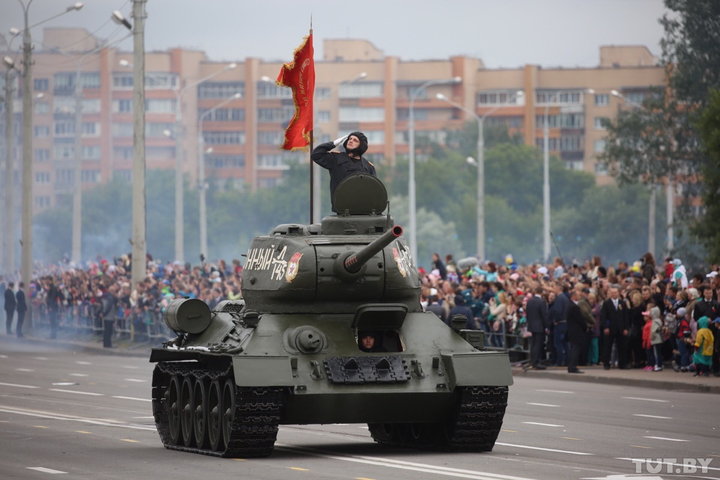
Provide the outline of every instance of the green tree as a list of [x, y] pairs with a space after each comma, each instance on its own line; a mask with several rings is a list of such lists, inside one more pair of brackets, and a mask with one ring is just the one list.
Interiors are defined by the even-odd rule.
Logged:
[[720, 263], [720, 90], [714, 90], [711, 94], [709, 102], [703, 112], [699, 122], [700, 131], [708, 158], [702, 171], [703, 179], [703, 202], [705, 209], [704, 215], [693, 226], [693, 232], [700, 240], [707, 250], [710, 262]]

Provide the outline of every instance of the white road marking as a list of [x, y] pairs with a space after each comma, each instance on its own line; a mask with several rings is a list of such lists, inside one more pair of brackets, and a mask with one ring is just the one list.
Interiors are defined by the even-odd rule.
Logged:
[[136, 366], [128, 365], [124, 365], [123, 368], [130, 369], [137, 369], [140, 367]]
[[88, 374], [78, 373], [71, 373], [70, 376], [79, 377], [88, 377]]
[[112, 396], [112, 398], [129, 400], [140, 401], [148, 402], [152, 401], [151, 399], [147, 398], [142, 398], [123, 396]]
[[4, 359], [8, 358], [8, 356], [3, 354], [0, 354], [0, 359]]
[[93, 392], [77, 391], [73, 390], [59, 389], [49, 389], [49, 390], [58, 392], [84, 395], [93, 396], [104, 396], [104, 394]]
[[130, 382], [143, 383], [147, 382], [147, 380], [141, 379], [130, 378], [126, 378], [123, 380]]
[[27, 409], [23, 409], [4, 405], [0, 405], [0, 412], [4, 413], [20, 415], [64, 421], [72, 421], [102, 426], [106, 426], [138, 430], [152, 431], [156, 430], [155, 426], [140, 425], [134, 424], [127, 424], [117, 420], [98, 419], [94, 418], [74, 416], [50, 412]]
[[39, 360], [48, 360], [48, 357], [39, 356], [37, 357], [33, 357], [34, 359]]
[[43, 467], [25, 467], [30, 470], [34, 470], [39, 472], [51, 474], [67, 474], [68, 472], [61, 471]]
[[643, 438], [660, 440], [678, 442], [689, 442], [689, 440], [683, 439], [670, 438], [666, 437], [650, 436], [644, 436]]
[[78, 383], [76, 382], [53, 382], [52, 385], [55, 386], [67, 386], [78, 385]]
[[672, 417], [662, 416], [653, 415], [643, 414], [631, 414], [634, 416], [647, 418], [660, 419], [672, 419]]
[[136, 416], [131, 418], [138, 419], [154, 419], [154, 416]]
[[294, 447], [287, 445], [278, 445], [279, 448], [292, 451], [335, 460], [358, 463], [377, 466], [391, 468], [427, 473], [452, 477], [465, 478], [477, 480], [531, 480], [526, 477], [520, 477], [470, 470], [460, 469], [421, 463], [403, 461], [377, 457], [345, 455], [339, 455], [333, 452], [326, 452], [319, 450], [307, 448]]
[[24, 368], [16, 368], [15, 370], [19, 372], [32, 372], [36, 371], [34, 369]]
[[526, 449], [543, 451], [560, 453], [573, 455], [584, 456], [593, 456], [593, 453], [574, 451], [565, 450], [548, 448], [531, 446], [496, 442], [496, 445], [504, 446], [508, 447]]
[[79, 365], [92, 365], [92, 362], [84, 361], [76, 361], [75, 363]]
[[634, 397], [629, 397], [623, 396], [625, 397], [620, 397], [624, 399], [643, 401], [650, 402], [665, 403], [669, 403], [669, 401], [667, 400], [656, 399], [652, 398]]
[[17, 384], [0, 382], [0, 386], [4, 386], [22, 388], [35, 389], [41, 387], [36, 386]]
[[575, 394], [575, 392], [573, 391], [560, 390], [546, 389], [538, 389], [535, 391], [542, 392], [551, 393], [570, 394]]
[[[630, 461], [636, 464], [639, 463], [644, 463], [651, 462], [656, 465], [660, 459], [655, 458], [651, 459], [645, 458], [634, 458], [620, 457], [616, 460], [623, 460]], [[681, 463], [672, 463], [668, 461], [661, 462], [666, 465], [677, 466], [681, 467], [685, 467], [688, 465]], [[720, 468], [707, 466], [705, 467], [707, 470], [720, 471]]]
[[566, 426], [559, 424], [554, 424], [535, 422], [522, 422], [522, 423], [530, 425], [544, 426], [551, 427], [555, 427], [557, 428]]
[[539, 406], [550, 407], [559, 407], [559, 405], [550, 404], [540, 403], [530, 402], [526, 402], [527, 405]]

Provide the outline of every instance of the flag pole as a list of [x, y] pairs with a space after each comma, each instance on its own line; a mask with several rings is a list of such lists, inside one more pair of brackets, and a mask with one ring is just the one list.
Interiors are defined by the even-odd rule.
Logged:
[[[314, 211], [315, 213], [314, 206], [314, 163], [312, 160], [312, 153], [314, 146], [314, 127], [309, 133], [310, 142], [309, 144], [310, 160], [309, 164], [310, 172], [310, 224], [315, 223]], [[314, 124], [314, 117], [313, 119], [313, 126]]]

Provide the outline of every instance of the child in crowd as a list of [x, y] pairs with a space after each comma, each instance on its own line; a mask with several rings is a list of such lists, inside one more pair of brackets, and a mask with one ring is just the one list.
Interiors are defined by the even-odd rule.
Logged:
[[702, 375], [709, 376], [714, 344], [714, 336], [708, 327], [710, 319], [706, 315], [697, 320], [698, 329], [694, 345], [695, 349], [693, 356], [693, 360], [696, 370], [694, 376]]
[[659, 307], [651, 300], [648, 304], [652, 324], [651, 325], [651, 341], [655, 362], [653, 371], [661, 371], [663, 368], [662, 346], [664, 342], [663, 333], [663, 321], [661, 317], [661, 313]]
[[673, 366], [676, 371], [687, 372], [690, 362], [690, 348], [692, 344], [692, 332], [687, 317], [685, 308], [682, 307], [677, 310], [676, 315], [677, 322], [676, 345], [677, 349], [673, 351], [674, 357], [674, 362]]
[[649, 371], [653, 371], [653, 364], [652, 331], [652, 321], [649, 310], [642, 312], [644, 323], [642, 331], [642, 347], [646, 354], [646, 365], [642, 370]]

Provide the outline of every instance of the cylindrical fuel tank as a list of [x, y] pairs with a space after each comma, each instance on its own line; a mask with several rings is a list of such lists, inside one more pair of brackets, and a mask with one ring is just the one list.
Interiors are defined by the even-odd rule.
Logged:
[[170, 302], [164, 314], [165, 323], [171, 329], [177, 332], [196, 334], [202, 333], [209, 326], [211, 318], [210, 310], [207, 304], [201, 300], [197, 299], [175, 299]]

